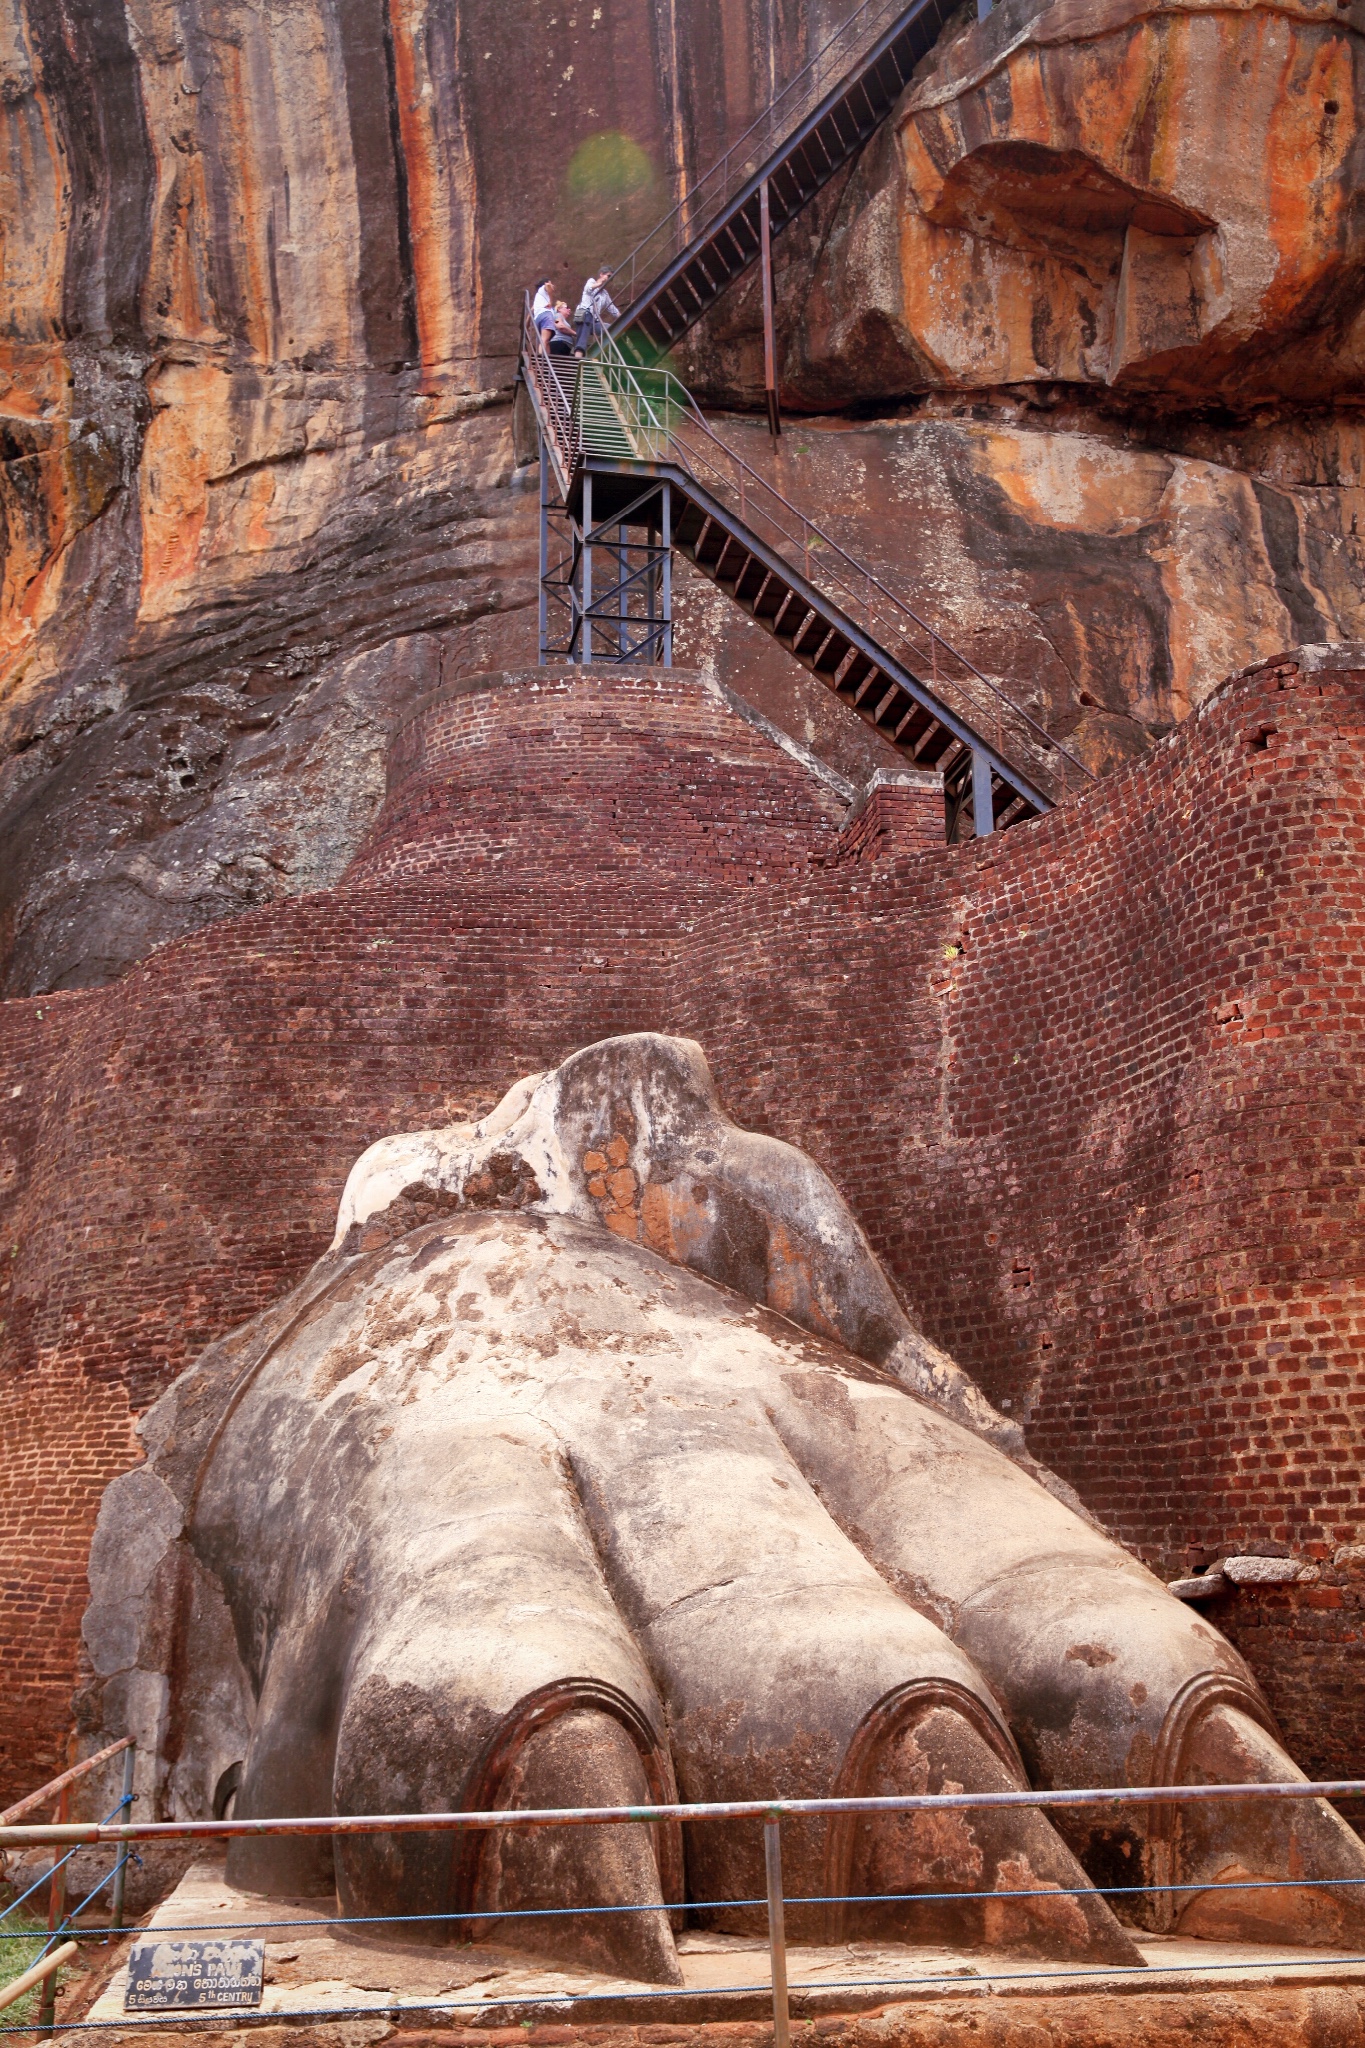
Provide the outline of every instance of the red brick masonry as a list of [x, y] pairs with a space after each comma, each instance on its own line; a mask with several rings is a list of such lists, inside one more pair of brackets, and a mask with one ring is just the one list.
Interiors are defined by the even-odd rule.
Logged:
[[[843, 798], [690, 675], [536, 672], [449, 690], [397, 736], [390, 804], [344, 886], [222, 923], [166, 948], [115, 986], [0, 1005], [3, 1400], [0, 1798], [53, 1762], [77, 1672], [86, 1547], [103, 1484], [137, 1456], [132, 1420], [209, 1338], [275, 1298], [326, 1243], [347, 1166], [378, 1135], [477, 1113], [513, 1079], [608, 1033], [650, 1027], [699, 1037], [735, 1116], [803, 1144], [841, 1184], [910, 1303], [1119, 1535], [1170, 1574], [1247, 1545], [1278, 1544], [1323, 1561], [1362, 1536], [1362, 1026], [1365, 1022], [1365, 674], [1299, 673], [1291, 659], [1232, 683], [1150, 755], [1065, 812], [975, 846], [932, 845], [920, 790], [883, 793], [842, 836]], [[1317, 1585], [1231, 1595], [1217, 1615], [1253, 1659], [1310, 1771], [1362, 1769], [1361, 1579], [1329, 1563]]]

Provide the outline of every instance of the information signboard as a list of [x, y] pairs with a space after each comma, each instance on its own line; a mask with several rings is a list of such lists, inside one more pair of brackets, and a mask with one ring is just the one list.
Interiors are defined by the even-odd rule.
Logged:
[[124, 2004], [127, 2011], [168, 2010], [259, 2005], [262, 2000], [264, 1972], [264, 1941], [241, 1939], [181, 1940], [163, 1937], [142, 1939], [131, 1950]]

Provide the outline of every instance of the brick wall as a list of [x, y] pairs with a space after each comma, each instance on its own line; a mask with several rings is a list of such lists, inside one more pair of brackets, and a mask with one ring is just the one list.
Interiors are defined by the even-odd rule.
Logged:
[[[444, 692], [396, 739], [389, 806], [343, 887], [233, 919], [166, 948], [114, 987], [0, 1006], [4, 1365], [0, 1535], [10, 1682], [0, 1700], [0, 1793], [31, 1783], [56, 1748], [77, 1663], [84, 1552], [102, 1484], [132, 1456], [131, 1419], [207, 1340], [275, 1297], [326, 1243], [346, 1166], [374, 1136], [479, 1112], [514, 1078], [612, 1031], [689, 1030], [704, 1042], [734, 1113], [808, 1147], [843, 1186], [911, 1303], [1122, 1537], [1173, 1569], [1261, 1539], [1326, 1557], [1361, 1531], [1360, 1221], [1362, 957], [1362, 676], [1300, 673], [1284, 664], [1229, 686], [1194, 720], [1081, 806], [985, 843], [933, 845], [921, 792], [881, 796], [840, 840], [846, 806], [826, 784], [685, 675], [546, 673]], [[1315, 1769], [1358, 1765], [1362, 1716], [1346, 1677], [1358, 1655], [1358, 1608], [1347, 1602], [1246, 1620], [1244, 1649], [1286, 1700], [1305, 1682], [1336, 1703], [1299, 1750]]]
[[945, 829], [943, 777], [938, 773], [877, 769], [849, 809], [834, 853], [826, 858], [838, 862], [876, 860], [891, 856], [934, 851], [943, 845]]
[[395, 735], [390, 756], [387, 804], [348, 881], [373, 884], [436, 869], [454, 879], [508, 860], [517, 873], [552, 876], [557, 889], [582, 884], [598, 898], [608, 886], [628, 893], [633, 916], [672, 928], [673, 907], [685, 894], [700, 897], [715, 883], [777, 883], [781, 875], [803, 873], [825, 844], [833, 844], [848, 807], [829, 788], [736, 715], [694, 675], [664, 670], [632, 672], [613, 687], [568, 668], [461, 679], [427, 700]]
[[[1311, 1777], [1363, 1776], [1361, 1682], [1365, 1661], [1365, 1551], [1352, 1560], [1337, 1552], [1338, 1562], [1324, 1562], [1314, 1584], [1244, 1585], [1203, 1604], [1200, 1611], [1234, 1643], [1260, 1676], [1293, 1755]], [[1356, 1827], [1365, 1833], [1365, 1798], [1342, 1806]]]
[[[1124, 1539], [1173, 1571], [1262, 1538], [1323, 1556], [1359, 1533], [1365, 1509], [1360, 1461], [1365, 1280], [1358, 1187], [1365, 1119], [1360, 1058], [1365, 1006], [1365, 825], [1360, 678], [1284, 672], [1248, 678], [1083, 805], [996, 840], [878, 864], [861, 885], [825, 878], [794, 911], [760, 903], [743, 930], [702, 935], [710, 994], [697, 1016], [740, 1110], [798, 1135], [834, 1168], [908, 1297], [988, 1392], [1026, 1420], [1035, 1449], [1069, 1476]], [[819, 1083], [787, 1101], [786, 1076], [815, 1060]], [[757, 1037], [781, 1086], [748, 1071]]]

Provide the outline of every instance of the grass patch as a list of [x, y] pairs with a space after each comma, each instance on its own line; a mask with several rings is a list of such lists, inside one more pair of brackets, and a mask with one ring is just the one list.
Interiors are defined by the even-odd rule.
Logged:
[[[40, 1958], [47, 1940], [46, 1919], [39, 1920], [24, 1913], [21, 1909], [0, 1919], [0, 1969], [0, 1989], [4, 1988]], [[17, 2001], [0, 2012], [0, 2026], [21, 2026], [36, 2019], [44, 1987], [38, 1984]], [[63, 1970], [58, 1973], [58, 1983], [69, 1973]]]

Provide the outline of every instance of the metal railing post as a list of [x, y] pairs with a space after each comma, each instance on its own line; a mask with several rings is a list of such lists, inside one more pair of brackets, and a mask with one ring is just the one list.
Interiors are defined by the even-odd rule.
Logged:
[[584, 474], [582, 482], [582, 508], [581, 515], [583, 538], [581, 553], [581, 612], [580, 661], [586, 665], [592, 662], [592, 631], [590, 613], [592, 598], [592, 545], [589, 537], [592, 529], [592, 478], [590, 470]]
[[780, 1821], [773, 1819], [765, 1822], [764, 1837], [774, 2034], [774, 2048], [789, 2048], [789, 2009], [784, 1920]]
[[547, 659], [548, 627], [548, 608], [546, 582], [549, 564], [548, 499], [548, 458], [544, 434], [538, 435], [539, 455], [539, 582], [538, 605], [538, 663], [544, 665]]
[[617, 529], [618, 616], [617, 623], [618, 654], [625, 658], [629, 651], [629, 577], [628, 528], [621, 524]]
[[671, 612], [671, 484], [666, 477], [662, 487], [661, 532], [662, 558], [662, 588], [663, 666], [671, 669], [673, 653], [673, 630]]
[[[67, 1866], [70, 1852], [54, 1848], [54, 1863], [49, 1890], [47, 1930], [49, 1948], [54, 1935], [65, 1919]], [[39, 2031], [53, 2031], [55, 2027], [55, 2006], [57, 1975], [55, 1969], [44, 1978], [36, 2024]], [[57, 1825], [62, 1826], [69, 1820], [69, 1787], [64, 1785], [58, 1798]]]
[[[127, 1844], [122, 1844], [115, 1870], [111, 1904], [111, 1929], [118, 1932], [123, 1928], [126, 1869], [130, 1852]], [[120, 1818], [130, 1820], [134, 1794], [133, 1789], [136, 1753], [135, 1746], [131, 1745], [124, 1753], [122, 1794], [119, 1804]], [[542, 473], [545, 458], [542, 442]], [[542, 585], [542, 608], [545, 602]]]
[[760, 188], [760, 231], [764, 333], [765, 394], [770, 435], [775, 439], [780, 436], [781, 428], [776, 365], [774, 298], [771, 244], [769, 186], [766, 177]]
[[[57, 1856], [54, 1861], [49, 1890], [48, 1919], [48, 1934], [54, 1932], [64, 1915], [66, 1886], [66, 1860], [64, 1856]], [[59, 1826], [66, 1824], [69, 1818], [69, 1787], [64, 1786], [60, 1792], [56, 1819]]]
[[973, 749], [971, 766], [974, 830], [978, 838], [991, 834], [995, 830], [991, 767], [989, 759], [983, 752]]

